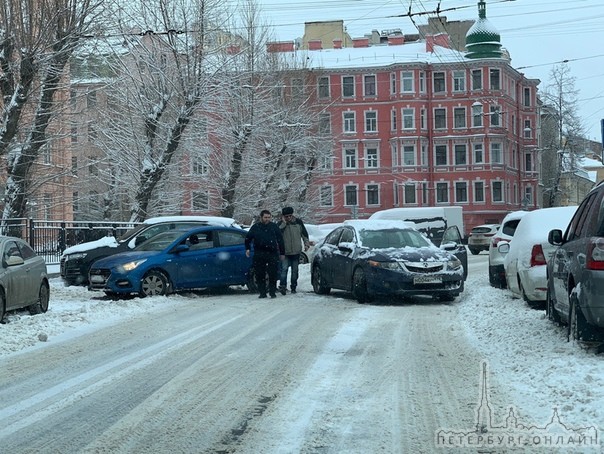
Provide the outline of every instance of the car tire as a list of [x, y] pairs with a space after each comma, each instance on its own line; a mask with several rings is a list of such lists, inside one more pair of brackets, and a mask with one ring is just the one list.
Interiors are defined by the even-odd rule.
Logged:
[[6, 314], [6, 301], [4, 293], [1, 290], [0, 292], [0, 323], [4, 321], [4, 318]]
[[313, 291], [317, 294], [326, 295], [330, 293], [331, 289], [330, 287], [326, 286], [323, 280], [321, 271], [319, 266], [315, 266], [312, 271], [311, 282], [313, 287]]
[[367, 287], [367, 282], [366, 277], [364, 271], [360, 268], [358, 268], [354, 271], [352, 285], [353, 295], [357, 300], [360, 304], [371, 302], [371, 298], [368, 292]]
[[557, 325], [561, 325], [561, 319], [560, 315], [555, 308], [555, 301], [552, 297], [552, 295], [548, 284], [546, 294], [546, 314], [548, 319]]
[[579, 307], [577, 293], [573, 290], [570, 296], [570, 303], [568, 321], [568, 340], [579, 341], [586, 341], [591, 340], [589, 327], [583, 314]]
[[309, 260], [307, 255], [303, 252], [301, 252], [299, 258], [299, 264], [305, 264], [309, 263]]
[[139, 295], [142, 297], [163, 295], [167, 295], [169, 292], [169, 286], [168, 279], [165, 274], [159, 271], [150, 271], [142, 278], [141, 282]]
[[29, 314], [34, 315], [47, 312], [49, 305], [49, 286], [44, 281], [40, 286], [38, 300], [35, 304], [28, 306]]

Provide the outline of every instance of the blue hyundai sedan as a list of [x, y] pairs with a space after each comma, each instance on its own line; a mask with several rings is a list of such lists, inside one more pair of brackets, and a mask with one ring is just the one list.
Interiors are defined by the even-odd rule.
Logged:
[[120, 253], [95, 261], [89, 272], [89, 289], [103, 291], [109, 295], [120, 295], [137, 294], [141, 296], [165, 295], [184, 290], [227, 287], [233, 285], [247, 285], [252, 291], [254, 284], [250, 278], [252, 259], [245, 256], [244, 242], [247, 231], [230, 227], [206, 226], [186, 231], [172, 230], [159, 234], [128, 252]]

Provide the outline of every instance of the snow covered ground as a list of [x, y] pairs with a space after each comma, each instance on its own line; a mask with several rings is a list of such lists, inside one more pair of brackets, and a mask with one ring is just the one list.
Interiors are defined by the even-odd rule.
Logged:
[[[514, 397], [514, 402], [525, 402], [516, 417], [526, 423], [543, 427], [556, 413], [561, 421], [571, 427], [604, 427], [604, 387], [600, 386], [604, 373], [604, 355], [596, 355], [593, 349], [574, 342], [567, 342], [565, 327], [556, 326], [546, 319], [544, 311], [532, 309], [522, 300], [512, 298], [507, 291], [489, 287], [486, 267], [488, 255], [470, 256], [470, 270], [465, 293], [452, 304], [464, 333], [483, 357], [476, 360], [487, 365], [489, 373], [497, 375], [497, 383], [505, 383], [505, 393]], [[39, 348], [78, 336], [122, 320], [182, 303], [184, 299], [190, 299], [190, 295], [111, 301], [98, 292], [90, 292], [80, 287], [65, 287], [57, 276], [51, 279], [51, 298], [49, 312], [33, 317], [25, 311], [9, 314], [6, 319], [7, 323], [0, 326], [0, 357], [18, 354], [26, 349]], [[299, 293], [311, 292], [309, 265], [300, 266]], [[496, 402], [497, 418], [501, 422], [507, 415], [512, 402]], [[228, 303], [229, 298], [240, 299], [240, 295], [204, 296], [221, 299], [221, 304]], [[480, 380], [480, 370], [476, 369], [476, 381]], [[321, 297], [315, 294], [312, 298], [334, 298], [330, 296]], [[466, 367], [477, 368], [474, 363]]]

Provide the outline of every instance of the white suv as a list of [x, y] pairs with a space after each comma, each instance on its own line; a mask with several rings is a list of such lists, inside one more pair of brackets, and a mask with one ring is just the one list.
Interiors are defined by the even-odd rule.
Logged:
[[497, 232], [490, 242], [489, 253], [489, 282], [491, 286], [499, 288], [507, 288], [507, 283], [505, 275], [504, 262], [505, 256], [498, 251], [497, 245], [501, 242], [510, 242], [521, 219], [529, 211], [515, 211], [506, 215], [501, 224]]

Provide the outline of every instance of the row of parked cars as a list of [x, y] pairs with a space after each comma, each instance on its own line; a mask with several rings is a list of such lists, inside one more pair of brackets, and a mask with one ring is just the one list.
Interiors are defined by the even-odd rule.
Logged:
[[516, 296], [522, 298], [532, 305], [544, 305], [549, 320], [568, 326], [569, 339], [589, 341], [604, 340], [604, 254], [604, 182], [600, 182], [578, 206], [541, 209], [529, 212], [521, 211], [508, 214], [491, 240], [489, 251], [489, 282], [493, 287], [507, 288]]

